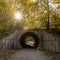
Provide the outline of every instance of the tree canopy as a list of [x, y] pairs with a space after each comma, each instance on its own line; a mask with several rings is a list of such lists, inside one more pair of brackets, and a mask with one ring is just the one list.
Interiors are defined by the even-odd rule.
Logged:
[[[49, 21], [49, 27], [52, 28], [60, 28], [60, 0], [0, 0], [0, 31], [4, 30], [8, 30], [14, 28], [12, 27], [17, 27], [18, 25], [18, 27], [22, 26], [23, 29], [30, 29], [37, 28], [46, 29], [47, 27], [48, 19]], [[23, 16], [22, 17], [24, 18], [20, 21], [19, 22], [16, 18], [15, 20], [14, 13], [18, 12], [20, 13], [21, 12]]]

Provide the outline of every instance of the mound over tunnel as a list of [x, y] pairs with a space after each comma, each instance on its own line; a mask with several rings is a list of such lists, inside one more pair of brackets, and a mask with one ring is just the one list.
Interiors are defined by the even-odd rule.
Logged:
[[20, 38], [20, 43], [22, 48], [31, 48], [36, 49], [39, 45], [39, 37], [37, 36], [38, 35], [32, 32], [27, 32], [23, 34], [22, 35]]

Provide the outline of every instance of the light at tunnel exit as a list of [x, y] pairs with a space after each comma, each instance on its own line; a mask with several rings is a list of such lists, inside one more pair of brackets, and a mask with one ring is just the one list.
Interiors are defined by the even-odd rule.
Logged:
[[25, 44], [32, 46], [36, 45], [35, 44], [35, 41], [33, 37], [27, 37], [25, 41]]
[[32, 32], [27, 32], [23, 34], [20, 38], [20, 43], [23, 49], [24, 48], [31, 48], [36, 49], [39, 45], [39, 37], [35, 34]]

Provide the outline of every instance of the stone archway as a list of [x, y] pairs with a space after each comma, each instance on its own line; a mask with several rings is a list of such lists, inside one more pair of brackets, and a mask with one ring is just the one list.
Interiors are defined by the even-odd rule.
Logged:
[[[39, 45], [39, 37], [37, 36], [38, 35], [32, 32], [27, 32], [23, 34], [20, 38], [20, 43], [22, 48], [32, 48], [36, 49]], [[31, 41], [31, 39], [32, 39], [32, 40]]]

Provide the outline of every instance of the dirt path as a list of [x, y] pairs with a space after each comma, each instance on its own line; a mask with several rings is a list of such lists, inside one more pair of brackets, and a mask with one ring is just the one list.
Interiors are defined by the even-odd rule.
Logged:
[[23, 49], [25, 50], [21, 50], [12, 55], [10, 59], [9, 57], [9, 60], [49, 60], [48, 56], [42, 52], [38, 50], [30, 49]]

